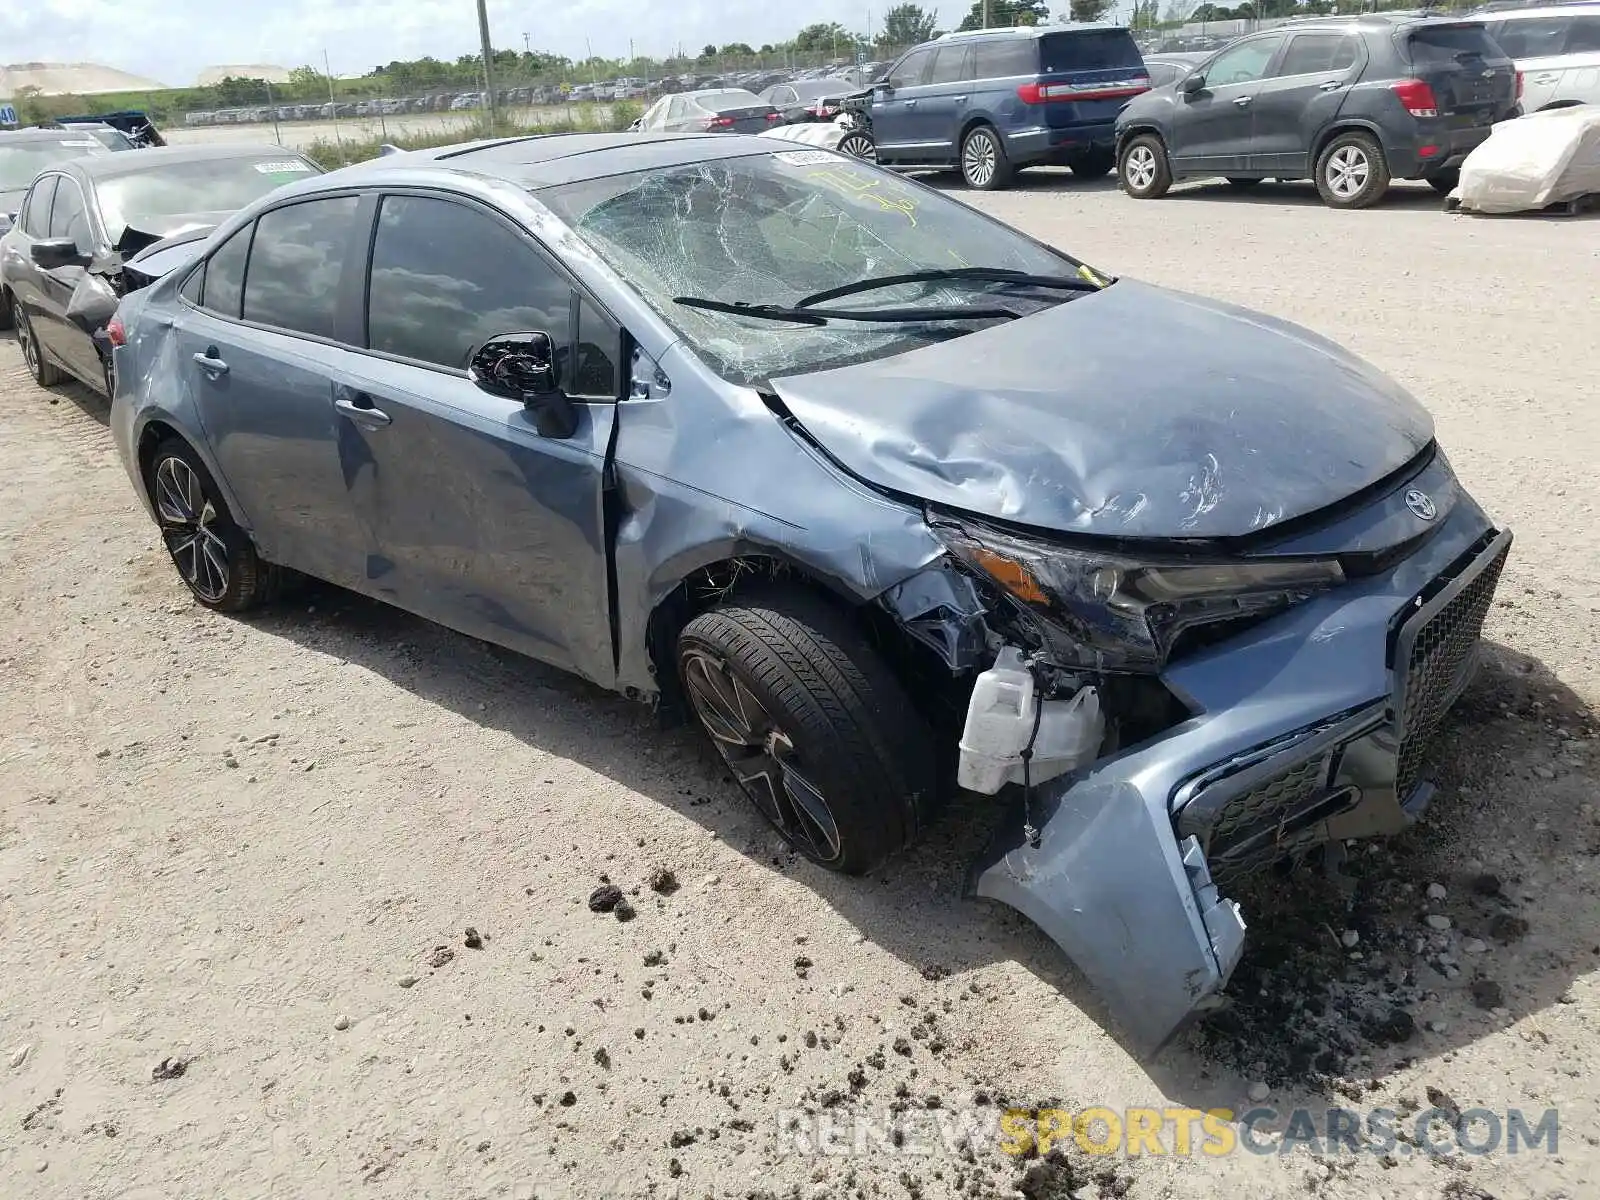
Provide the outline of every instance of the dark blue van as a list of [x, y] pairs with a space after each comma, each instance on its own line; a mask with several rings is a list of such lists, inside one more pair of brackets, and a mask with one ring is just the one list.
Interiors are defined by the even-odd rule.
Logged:
[[1149, 75], [1130, 32], [1119, 25], [1085, 24], [984, 30], [949, 34], [906, 52], [871, 89], [866, 111], [879, 163], [896, 167], [958, 167], [967, 185], [984, 190], [1006, 187], [1015, 171], [1033, 165], [1067, 165], [1084, 178], [1104, 176], [1115, 163], [1114, 120], [1130, 98], [1150, 89]]

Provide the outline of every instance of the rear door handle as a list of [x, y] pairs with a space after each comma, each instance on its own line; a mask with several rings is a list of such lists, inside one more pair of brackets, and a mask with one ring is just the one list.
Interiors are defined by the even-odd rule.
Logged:
[[335, 410], [358, 425], [369, 428], [377, 428], [389, 425], [393, 420], [388, 414], [375, 407], [370, 396], [358, 390], [336, 385], [334, 405]]
[[905, 101], [906, 108], [914, 108], [918, 104], [917, 100], [914, 99]]
[[1330, 80], [1324, 82], [1319, 85], [1319, 90], [1326, 91], [1330, 91], [1335, 90], [1343, 86], [1343, 81], [1339, 80]]
[[959, 95], [952, 97], [952, 98], [955, 103], [960, 104], [965, 103], [968, 99], [968, 95]]
[[1252, 103], [1253, 97], [1249, 96], [1245, 96], [1234, 99], [1233, 103], [1237, 106], [1242, 108], [1246, 107]]
[[1554, 84], [1559, 82], [1561, 78], [1561, 74], [1550, 74], [1546, 73], [1538, 76], [1534, 79], [1535, 83], [1542, 86]]
[[203, 352], [196, 352], [193, 356], [194, 360], [208, 376], [214, 379], [226, 375], [229, 370], [229, 365], [218, 357], [218, 352], [216, 346], [210, 346]]

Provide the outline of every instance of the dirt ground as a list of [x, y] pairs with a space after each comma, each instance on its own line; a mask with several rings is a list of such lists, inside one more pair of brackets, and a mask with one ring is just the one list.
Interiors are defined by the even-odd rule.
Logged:
[[[961, 803], [924, 843], [869, 880], [831, 878], [776, 845], [691, 731], [659, 732], [643, 708], [364, 600], [322, 588], [243, 621], [191, 605], [135, 499], [105, 431], [106, 405], [80, 389], [36, 390], [8, 337], [0, 352], [0, 1193], [65, 1198], [777, 1196], [1088, 1196], [1573, 1197], [1600, 1195], [1600, 924], [1597, 920], [1600, 661], [1600, 421], [1593, 363], [1600, 322], [1600, 221], [1446, 217], [1429, 190], [1401, 192], [1381, 211], [1337, 215], [1302, 188], [1189, 188], [1155, 204], [1048, 173], [981, 205], [1105, 269], [1253, 305], [1329, 334], [1397, 376], [1430, 406], [1459, 475], [1519, 538], [1488, 624], [1489, 660], [1437, 754], [1443, 787], [1424, 825], [1376, 852], [1352, 851], [1353, 895], [1318, 876], [1262, 881], [1244, 900], [1252, 945], [1234, 980], [1235, 1011], [1145, 1065], [1122, 1050], [1095, 998], [1045, 938], [1020, 918], [960, 895], [964, 869], [995, 817], [989, 801]], [[1071, 1139], [1042, 1160], [1007, 1155], [994, 1134], [998, 1108], [1247, 1108], [1262, 1094], [1277, 1113], [1249, 1149], [1176, 1155], [1178, 1122], [1139, 1154], [1089, 1155]], [[1467, 1142], [1492, 1154], [1357, 1153], [1272, 1139], [1294, 1107], [1397, 1111], [1462, 1110]], [[1533, 1126], [1554, 1107], [1559, 1141], [1508, 1153], [1512, 1108]], [[633, 920], [589, 911], [588, 896], [608, 877], [628, 894]]]

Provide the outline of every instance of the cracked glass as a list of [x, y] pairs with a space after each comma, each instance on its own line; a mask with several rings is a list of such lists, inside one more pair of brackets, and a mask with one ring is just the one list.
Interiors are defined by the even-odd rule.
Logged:
[[[858, 161], [823, 150], [800, 150], [715, 160], [579, 182], [541, 190], [538, 198], [569, 225], [660, 314], [711, 367], [730, 381], [745, 383], [881, 358], [976, 331], [995, 322], [984, 318], [881, 324], [835, 319], [819, 327], [692, 309], [676, 302], [679, 297], [784, 306], [820, 291], [874, 277], [945, 268], [986, 267], [1057, 276], [1077, 274], [1081, 264], [950, 198]], [[866, 291], [818, 307], [828, 309], [1005, 307], [1025, 316], [1080, 294], [1013, 284], [967, 280], [905, 284]]]

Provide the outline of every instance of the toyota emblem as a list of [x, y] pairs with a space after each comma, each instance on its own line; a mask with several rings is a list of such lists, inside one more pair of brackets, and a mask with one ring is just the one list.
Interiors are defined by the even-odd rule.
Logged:
[[1429, 495], [1419, 489], [1410, 489], [1405, 496], [1405, 502], [1407, 506], [1416, 516], [1425, 521], [1431, 521], [1437, 516], [1437, 508]]

